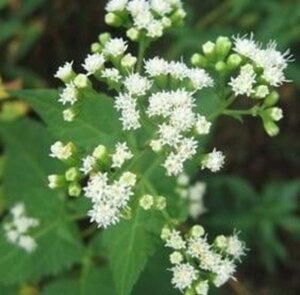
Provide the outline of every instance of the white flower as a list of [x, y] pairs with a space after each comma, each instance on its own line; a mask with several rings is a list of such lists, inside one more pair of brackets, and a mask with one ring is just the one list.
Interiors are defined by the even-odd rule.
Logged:
[[126, 3], [127, 5], [128, 0], [110, 0], [107, 4], [105, 8], [107, 12], [116, 12], [123, 11], [126, 7]]
[[122, 77], [119, 72], [118, 69], [114, 68], [108, 68], [104, 70], [103, 69], [102, 76], [102, 77], [108, 79], [109, 81], [118, 82], [119, 82]]
[[226, 283], [230, 278], [233, 278], [233, 276], [236, 270], [236, 267], [232, 260], [226, 259], [225, 259], [221, 261], [216, 269], [216, 276], [214, 279], [214, 283], [216, 287], [219, 287]]
[[177, 132], [182, 132], [187, 131], [191, 129], [195, 123], [195, 115], [193, 111], [188, 107], [178, 107], [173, 110], [170, 119], [170, 124], [176, 128]]
[[118, 223], [120, 219], [120, 213], [119, 209], [112, 205], [108, 203], [107, 203], [98, 202], [93, 205], [93, 207], [88, 213], [91, 219], [91, 222], [96, 222], [98, 225], [98, 227], [106, 228], [111, 225], [114, 225]]
[[37, 244], [35, 240], [30, 236], [26, 235], [22, 235], [19, 240], [18, 243], [18, 245], [26, 251], [26, 252], [31, 253], [37, 248]]
[[134, 156], [125, 142], [123, 143], [117, 143], [115, 152], [112, 156], [112, 167], [115, 168], [121, 168], [125, 161], [130, 159]]
[[184, 264], [179, 264], [175, 266], [171, 269], [173, 273], [172, 282], [175, 288], [180, 289], [178, 290], [183, 291], [186, 289], [191, 287], [193, 282], [197, 279], [197, 272], [193, 266], [188, 263], [182, 263]]
[[256, 92], [255, 93], [256, 97], [260, 98], [264, 98], [270, 93], [269, 88], [265, 85], [261, 85], [256, 88]]
[[12, 215], [12, 222], [6, 223], [4, 224], [4, 228], [5, 236], [8, 242], [17, 246], [29, 253], [33, 252], [36, 249], [37, 245], [36, 241], [29, 234], [30, 229], [37, 227], [40, 223], [38, 219], [33, 218], [26, 216], [25, 207], [23, 203], [17, 203], [10, 211]]
[[66, 62], [63, 66], [59, 67], [59, 68], [56, 73], [54, 77], [67, 82], [71, 77], [72, 79], [73, 73], [74, 75], [73, 68], [73, 62]]
[[198, 237], [196, 238], [190, 238], [188, 241], [187, 252], [190, 256], [194, 258], [198, 258], [198, 259], [203, 256], [206, 255], [207, 252], [210, 251], [210, 246], [207, 241], [206, 238]]
[[97, 163], [97, 159], [94, 157], [90, 155], [89, 155], [82, 160], [83, 163], [81, 168], [79, 169], [86, 175], [87, 175], [92, 172], [95, 167]]
[[69, 159], [72, 155], [73, 153], [73, 149], [71, 144], [66, 144], [65, 146], [62, 142], [58, 141], [52, 145], [50, 149], [51, 153], [50, 152], [50, 157], [59, 159], [60, 160], [65, 160]]
[[162, 36], [164, 28], [162, 22], [161, 22], [157, 20], [152, 20], [147, 27], [147, 36], [151, 38], [158, 38]]
[[200, 201], [202, 200], [204, 195], [206, 191], [206, 183], [198, 181], [193, 185], [194, 186], [189, 187], [189, 199], [192, 201]]
[[233, 50], [239, 54], [249, 58], [253, 58], [256, 55], [259, 48], [259, 46], [256, 41], [253, 40], [253, 34], [251, 34], [249, 39], [248, 37], [247, 39], [247, 35], [241, 36], [243, 37], [238, 36], [234, 37], [234, 46]]
[[197, 115], [197, 117], [195, 125], [196, 130], [199, 135], [204, 135], [209, 134], [211, 126], [212, 125], [211, 122], [207, 121], [208, 120], [204, 117], [206, 116]]
[[163, 165], [164, 168], [166, 169], [168, 177], [169, 176], [177, 176], [181, 173], [183, 172], [183, 164], [184, 160], [181, 155], [171, 152], [167, 157]]
[[105, 62], [105, 58], [104, 58], [103, 54], [96, 53], [94, 54], [89, 54], [85, 60], [83, 65], [84, 69], [88, 72], [89, 75], [94, 74], [98, 71], [102, 69]]
[[182, 138], [182, 135], [180, 135], [177, 129], [171, 125], [169, 125], [165, 123], [164, 123], [160, 125], [159, 126], [159, 130], [158, 130], [160, 142], [164, 145], [175, 146], [179, 143]]
[[197, 152], [197, 150], [198, 146], [197, 141], [195, 141], [193, 137], [189, 137], [191, 138], [183, 138], [180, 142], [176, 148], [176, 150], [178, 154], [183, 159], [181, 160], [186, 161], [187, 159], [191, 159]]
[[151, 85], [151, 83], [147, 78], [143, 77], [137, 73], [133, 73], [126, 77], [124, 81], [124, 85], [128, 91], [130, 95], [138, 96], [142, 96], [146, 94], [146, 92], [150, 89]]
[[182, 80], [187, 77], [189, 70], [187, 66], [182, 62], [175, 62], [173, 61], [169, 63], [168, 71], [171, 76], [176, 79], [181, 80]]
[[137, 178], [135, 174], [130, 172], [124, 172], [120, 178], [120, 180], [125, 186], [132, 187], [136, 184]]
[[168, 247], [172, 248], [176, 250], [180, 250], [185, 248], [186, 247], [186, 243], [181, 236], [180, 232], [175, 230], [172, 230], [169, 235], [166, 241], [166, 247]]
[[132, 195], [131, 186], [129, 186], [122, 181], [120, 180], [116, 181], [109, 186], [106, 193], [108, 199], [111, 204], [117, 208], [121, 209], [126, 207], [130, 198]]
[[149, 26], [154, 20], [154, 18], [150, 10], [145, 7], [143, 10], [139, 11], [139, 13], [133, 16], [133, 18], [134, 26], [138, 28], [139, 29], [147, 29]]
[[290, 81], [286, 79], [284, 74], [282, 70], [275, 67], [268, 67], [264, 70], [263, 77], [271, 86], [278, 87], [284, 83], [284, 82], [288, 82]]
[[227, 239], [227, 243], [226, 252], [235, 258], [235, 259], [240, 260], [241, 256], [245, 255], [245, 245], [238, 237], [236, 233], [235, 235], [229, 236]]
[[138, 110], [137, 109], [137, 101], [128, 94], [124, 94], [120, 93], [118, 97], [116, 97], [115, 102], [115, 108], [119, 111], [121, 111], [121, 115], [120, 119], [122, 123], [124, 131], [125, 130], [137, 129], [141, 126], [140, 121], [140, 114]]
[[212, 87], [213, 85], [213, 79], [209, 76], [207, 72], [202, 69], [193, 68], [195, 69], [190, 69], [187, 73], [188, 78], [190, 79], [192, 83], [194, 88], [197, 90], [199, 90], [203, 88]]
[[230, 82], [229, 83], [229, 84], [232, 88], [232, 90], [236, 96], [241, 95], [245, 95], [250, 96], [254, 91], [254, 85], [256, 82], [256, 74], [254, 70], [252, 65], [248, 64], [241, 67], [241, 69], [240, 74], [235, 78], [232, 77]]
[[68, 103], [72, 105], [78, 100], [78, 91], [76, 87], [73, 83], [68, 83], [60, 95], [59, 102], [60, 102], [64, 105], [68, 104]]
[[106, 55], [110, 55], [114, 57], [117, 57], [123, 55], [126, 51], [128, 46], [126, 42], [121, 38], [111, 38], [105, 45], [104, 52]]
[[150, 7], [148, 1], [144, 0], [132, 0], [128, 2], [127, 7], [128, 11], [132, 14], [133, 17], [137, 16], [139, 14], [144, 11], [149, 11]]
[[164, 15], [170, 13], [172, 11], [172, 7], [170, 2], [168, 1], [155, 0], [151, 0], [150, 3], [152, 9], [157, 13], [163, 16]]
[[217, 151], [215, 148], [211, 153], [208, 154], [202, 162], [202, 169], [204, 169], [206, 168], [212, 171], [213, 172], [218, 172], [223, 166], [225, 162], [225, 157], [221, 151]]
[[155, 77], [160, 75], [164, 75], [168, 74], [168, 62], [163, 59], [158, 57], [154, 57], [153, 59], [150, 59], [145, 62], [145, 70], [147, 74], [151, 77]]

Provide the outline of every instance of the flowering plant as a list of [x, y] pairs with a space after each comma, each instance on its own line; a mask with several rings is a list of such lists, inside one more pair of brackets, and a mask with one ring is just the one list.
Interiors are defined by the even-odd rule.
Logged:
[[[291, 59], [288, 50], [283, 54], [277, 50], [276, 43], [271, 41], [266, 47], [255, 41], [253, 35], [238, 36], [231, 38], [222, 36], [203, 45], [201, 51], [190, 58], [190, 62], [178, 61], [169, 61], [158, 56], [151, 57], [146, 53], [149, 46], [171, 28], [182, 24], [186, 15], [181, 0], [112, 0], [107, 3], [105, 20], [108, 25], [126, 29], [126, 38], [114, 37], [107, 33], [100, 34], [97, 41], [91, 45], [91, 51], [82, 64], [83, 72], [75, 71], [75, 62], [68, 62], [59, 68], [55, 76], [65, 84], [61, 91], [29, 91], [19, 94], [28, 101], [47, 124], [57, 140], [50, 146], [50, 159], [43, 167], [49, 174], [48, 184], [52, 191], [47, 202], [51, 202], [52, 214], [26, 217], [24, 204], [18, 204], [11, 209], [13, 221], [7, 220], [4, 229], [7, 243], [26, 252], [29, 257], [42, 252], [45, 242], [41, 237], [53, 217], [59, 225], [55, 232], [59, 249], [69, 243], [70, 253], [59, 250], [62, 259], [41, 273], [45, 275], [60, 271], [76, 263], [81, 254], [83, 271], [107, 264], [104, 262], [94, 263], [94, 256], [107, 257], [114, 281], [115, 294], [130, 294], [149, 258], [159, 245], [158, 238], [170, 249], [170, 266], [166, 266], [172, 274], [171, 284], [185, 294], [207, 295], [211, 286], [220, 287], [234, 276], [237, 264], [247, 249], [236, 233], [229, 236], [219, 235], [211, 243], [202, 225], [194, 225], [189, 229], [180, 227], [189, 217], [196, 219], [205, 209], [201, 202], [206, 186], [202, 183], [190, 184], [190, 177], [198, 167], [215, 173], [221, 170], [225, 163], [225, 156], [218, 146], [208, 151], [206, 142], [214, 123], [219, 116], [225, 115], [241, 120], [247, 115], [260, 118], [267, 133], [272, 137], [279, 132], [278, 122], [282, 117], [282, 110], [276, 106], [279, 98], [276, 88], [288, 81], [283, 73]], [[35, 133], [24, 140], [28, 147], [38, 139], [42, 127], [26, 122]], [[92, 224], [82, 236], [78, 236], [78, 228], [88, 218]], [[100, 244], [103, 253], [94, 253], [95, 246], [83, 250], [83, 243], [92, 241], [91, 245]], [[234, 104], [247, 99], [252, 106], [248, 109], [237, 109]], [[32, 157], [38, 162], [45, 149], [39, 151]], [[46, 149], [51, 140], [40, 135]], [[35, 270], [27, 274], [29, 279], [36, 278]], [[14, 126], [12, 131], [22, 138], [20, 130]], [[35, 197], [37, 191], [33, 190], [29, 193]], [[2, 130], [5, 139], [8, 131]], [[59, 217], [54, 217], [55, 209]], [[138, 49], [135, 54], [135, 43]]]

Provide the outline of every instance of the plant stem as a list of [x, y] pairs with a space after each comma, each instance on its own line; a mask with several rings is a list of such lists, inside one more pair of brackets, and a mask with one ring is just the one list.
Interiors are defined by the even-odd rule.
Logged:
[[227, 99], [225, 101], [220, 108], [211, 114], [211, 115], [207, 118], [211, 121], [215, 119], [220, 115], [224, 113], [224, 110], [228, 109], [226, 108], [228, 107], [233, 103], [236, 98], [233, 94], [232, 96], [231, 96]]
[[140, 73], [142, 69], [143, 61], [146, 49], [147, 49], [147, 43], [144, 37], [139, 41], [138, 57], [137, 64], [137, 66], [136, 71]]
[[253, 115], [253, 109], [243, 110], [231, 110], [227, 109], [229, 110], [224, 110], [222, 113], [226, 115]]

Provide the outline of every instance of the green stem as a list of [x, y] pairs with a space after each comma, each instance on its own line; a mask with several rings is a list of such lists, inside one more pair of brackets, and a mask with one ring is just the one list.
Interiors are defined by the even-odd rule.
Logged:
[[211, 115], [207, 118], [211, 121], [215, 119], [220, 115], [224, 113], [224, 109], [225, 110], [235, 101], [236, 97], [233, 95], [229, 97], [225, 101], [221, 106], [221, 107], [211, 114]]
[[136, 71], [140, 73], [142, 69], [143, 61], [146, 49], [147, 49], [147, 43], [145, 38], [143, 36], [139, 42], [138, 56], [137, 65]]
[[237, 115], [235, 116], [242, 115], [253, 115], [253, 109], [249, 109], [247, 110], [224, 110], [222, 113], [226, 115]]

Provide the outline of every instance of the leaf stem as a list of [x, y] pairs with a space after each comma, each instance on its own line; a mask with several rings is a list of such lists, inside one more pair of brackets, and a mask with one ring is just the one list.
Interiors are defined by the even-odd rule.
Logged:
[[139, 42], [138, 57], [136, 71], [140, 73], [142, 69], [143, 61], [146, 50], [148, 46], [147, 42], [146, 41], [145, 37], [142, 37]]

